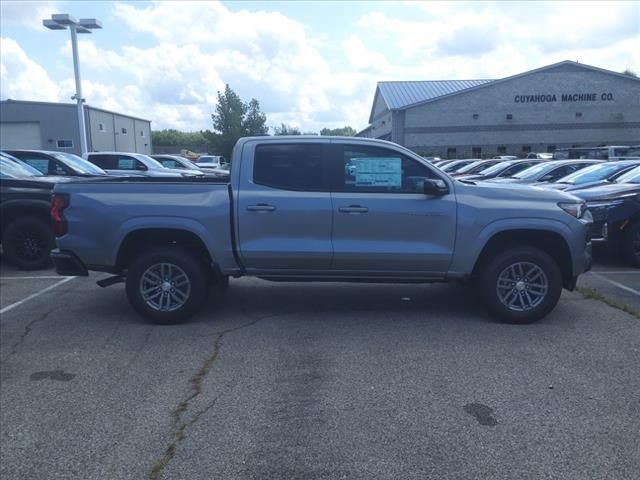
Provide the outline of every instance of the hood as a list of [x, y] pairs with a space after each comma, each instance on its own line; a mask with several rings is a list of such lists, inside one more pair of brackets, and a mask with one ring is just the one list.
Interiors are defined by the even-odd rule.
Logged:
[[640, 184], [626, 183], [610, 183], [605, 185], [580, 190], [574, 191], [574, 195], [587, 201], [602, 200], [611, 200], [623, 197], [631, 196], [635, 194], [640, 196]]
[[516, 200], [546, 200], [552, 202], [576, 202], [580, 200], [571, 194], [552, 189], [541, 188], [527, 184], [488, 181], [486, 182], [478, 182], [474, 185], [460, 182], [456, 184], [457, 189], [462, 186], [466, 193], [473, 194], [481, 197], [507, 200], [511, 199]]
[[543, 188], [547, 188], [565, 191], [568, 192], [590, 188], [597, 186], [604, 185], [610, 185], [611, 182], [604, 180], [598, 180], [596, 181], [579, 184], [555, 183], [537, 183], [532, 185], [537, 186]]
[[517, 178], [503, 177], [501, 178], [497, 178], [487, 179], [486, 182], [495, 183], [506, 183], [511, 184], [524, 183], [522, 179]]

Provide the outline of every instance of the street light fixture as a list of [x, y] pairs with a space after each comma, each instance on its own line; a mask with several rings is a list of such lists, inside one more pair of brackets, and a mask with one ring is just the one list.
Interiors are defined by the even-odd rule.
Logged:
[[71, 35], [76, 92], [72, 98], [77, 101], [77, 107], [81, 146], [81, 154], [87, 153], [87, 143], [85, 121], [83, 109], [83, 102], [79, 63], [77, 40], [77, 33], [90, 34], [92, 29], [102, 29], [102, 23], [94, 18], [77, 20], [69, 14], [53, 14], [51, 19], [43, 19], [43, 25], [47, 28], [53, 30], [64, 30], [69, 28]]

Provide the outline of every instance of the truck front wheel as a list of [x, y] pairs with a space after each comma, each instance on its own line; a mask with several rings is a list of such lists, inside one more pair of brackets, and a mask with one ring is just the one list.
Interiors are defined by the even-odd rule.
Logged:
[[151, 250], [141, 255], [130, 265], [126, 278], [126, 289], [128, 300], [137, 312], [145, 318], [155, 323], [162, 324], [171, 324], [183, 322], [196, 314], [206, 300], [208, 285], [208, 278], [205, 266], [199, 259], [180, 247], [160, 247]]
[[534, 247], [518, 247], [499, 253], [485, 261], [479, 272], [478, 280], [481, 299], [487, 309], [494, 315], [507, 323], [520, 324], [532, 323], [546, 316], [556, 305], [560, 297], [562, 289], [562, 274], [557, 264], [551, 256]]

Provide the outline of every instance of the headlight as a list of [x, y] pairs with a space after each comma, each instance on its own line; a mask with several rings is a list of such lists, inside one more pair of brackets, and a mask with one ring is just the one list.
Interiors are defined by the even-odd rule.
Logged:
[[588, 208], [593, 209], [607, 209], [615, 207], [625, 202], [623, 201], [625, 200], [609, 200], [611, 201], [589, 202], [587, 204]]
[[576, 203], [572, 202], [561, 202], [557, 205], [567, 213], [576, 218], [581, 219], [587, 210], [587, 206], [585, 202]]

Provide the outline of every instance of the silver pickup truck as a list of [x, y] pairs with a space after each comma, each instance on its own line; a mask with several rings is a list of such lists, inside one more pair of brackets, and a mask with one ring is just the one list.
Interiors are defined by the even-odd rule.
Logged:
[[473, 282], [489, 312], [510, 323], [528, 323], [547, 315], [557, 303], [563, 288], [574, 289], [577, 277], [591, 266], [591, 246], [587, 232], [592, 217], [581, 200], [562, 192], [517, 185], [485, 184], [454, 180], [411, 151], [390, 142], [354, 137], [244, 137], [234, 146], [230, 178], [112, 178], [56, 185], [51, 203], [58, 248], [51, 253], [60, 275], [87, 275], [89, 270], [113, 273], [114, 277], [98, 282], [103, 286], [124, 280], [129, 301], [140, 314], [156, 323], [175, 323], [189, 318], [201, 308], [212, 285], [226, 288], [229, 277], [254, 276], [274, 281]]

